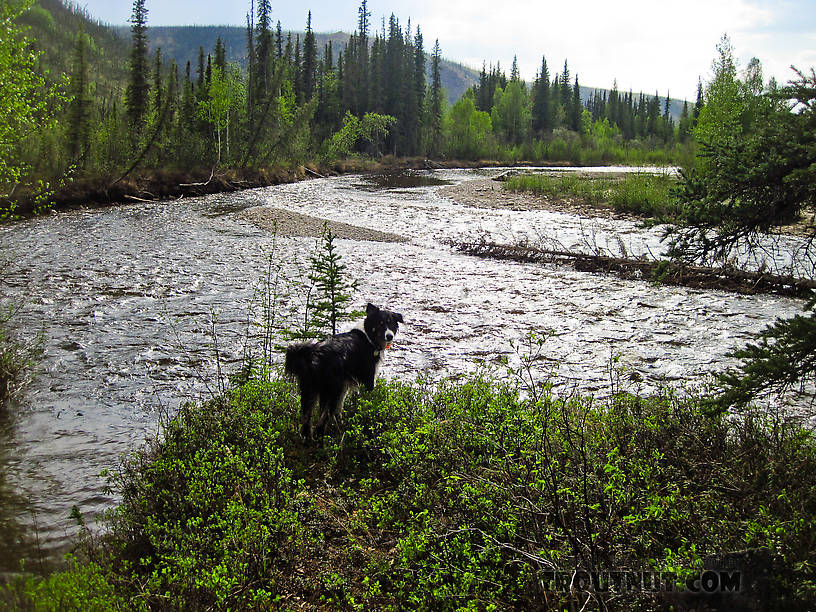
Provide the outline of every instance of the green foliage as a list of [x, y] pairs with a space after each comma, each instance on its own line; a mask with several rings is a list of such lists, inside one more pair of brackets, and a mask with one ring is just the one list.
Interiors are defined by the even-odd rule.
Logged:
[[381, 115], [374, 113], [366, 113], [361, 120], [347, 111], [343, 121], [343, 127], [331, 137], [326, 156], [327, 161], [352, 156], [355, 147], [361, 142], [372, 144], [376, 147], [379, 142], [387, 136], [390, 130], [397, 122], [396, 118], [388, 115]]
[[355, 313], [346, 312], [346, 307], [357, 287], [357, 281], [347, 279], [346, 267], [342, 262], [335, 243], [336, 237], [325, 222], [318, 245], [310, 260], [310, 269], [308, 275], [311, 285], [307, 306], [308, 311], [306, 328], [296, 337], [321, 338], [338, 333], [338, 323], [351, 318]]
[[805, 392], [808, 385], [816, 380], [816, 313], [811, 302], [808, 315], [798, 315], [786, 320], [780, 319], [760, 332], [758, 339], [732, 354], [743, 361], [738, 369], [729, 371], [719, 376], [722, 393], [715, 402], [716, 409], [723, 411], [737, 407], [744, 407], [751, 401], [758, 398], [778, 397], [788, 393]]
[[496, 90], [491, 117], [493, 128], [501, 137], [503, 142], [514, 145], [519, 144], [525, 140], [530, 129], [531, 115], [530, 102], [525, 89], [523, 89], [519, 81], [511, 81], [504, 92], [500, 87]]
[[[246, 97], [243, 80], [236, 66], [228, 66], [225, 72], [217, 66], [212, 69], [210, 81], [205, 98], [198, 103], [198, 117], [212, 126], [216, 135], [218, 162], [222, 160], [222, 133], [229, 128], [230, 118], [240, 114], [245, 105]], [[227, 139], [227, 147], [229, 147], [229, 139]], [[231, 153], [227, 150], [227, 156]]]
[[94, 563], [81, 564], [72, 559], [70, 570], [59, 572], [45, 578], [38, 579], [31, 575], [20, 575], [13, 578], [5, 585], [0, 585], [0, 603], [6, 611], [20, 611], [85, 610], [91, 612], [144, 610], [146, 606], [128, 596], [124, 596], [118, 592], [116, 586], [108, 581], [108, 576], [103, 568]]
[[31, 375], [35, 364], [42, 352], [44, 344], [42, 334], [33, 339], [21, 339], [10, 333], [8, 323], [14, 311], [0, 315], [0, 407], [13, 392], [24, 386]]
[[[696, 570], [705, 556], [752, 547], [766, 548], [773, 559], [766, 605], [796, 606], [815, 597], [813, 539], [816, 535], [816, 447], [811, 434], [780, 418], [748, 413], [738, 420], [707, 416], [701, 402], [665, 395], [646, 399], [618, 393], [605, 403], [587, 398], [556, 399], [544, 389], [522, 395], [514, 385], [480, 375], [457, 382], [403, 384], [382, 382], [348, 401], [343, 435], [323, 448], [305, 447], [296, 434], [297, 399], [289, 382], [250, 380], [219, 400], [183, 407], [148, 447], [128, 460], [113, 482], [122, 493], [122, 505], [111, 517], [104, 548], [92, 548], [89, 587], [138, 605], [167, 608], [232, 608], [267, 607], [293, 601], [309, 607], [464, 609], [474, 601], [478, 609], [554, 609], [587, 603], [653, 609], [663, 606], [658, 595], [640, 591], [622, 593], [551, 591], [542, 586], [543, 572], [647, 567], [680, 575]], [[53, 594], [31, 588], [26, 591], [34, 601]], [[77, 585], [76, 567], [64, 581]]]
[[447, 142], [447, 153], [454, 158], [473, 159], [485, 158], [489, 153], [489, 147], [491, 140], [492, 125], [490, 114], [476, 109], [473, 100], [469, 97], [465, 96], [453, 105], [445, 123], [445, 134]]
[[586, 177], [575, 173], [561, 173], [560, 175], [538, 174], [524, 174], [508, 178], [504, 188], [515, 191], [524, 191], [555, 198], [575, 195], [588, 204], [609, 206], [617, 210], [664, 220], [674, 218], [678, 212], [673, 200], [672, 193], [678, 182], [673, 176], [666, 174], [628, 173], [621, 177], [609, 178]]
[[[738, 79], [728, 40], [723, 39], [714, 68], [714, 78], [707, 88], [694, 135], [699, 147], [695, 163], [684, 170], [677, 194], [681, 208], [680, 221], [685, 224], [669, 232], [671, 253], [682, 260], [725, 262], [736, 252], [760, 245], [770, 232], [797, 220], [816, 205], [816, 73], [796, 71], [799, 78], [780, 90], [772, 84], [767, 90], [763, 89], [760, 62], [752, 61], [743, 80]], [[778, 321], [764, 330], [757, 341], [734, 353], [743, 361], [739, 367], [720, 376], [722, 395], [715, 404], [721, 412], [733, 406], [743, 406], [756, 397], [780, 396], [813, 380], [816, 364], [811, 356], [816, 345], [816, 328], [812, 312], [807, 316], [797, 316], [787, 321]], [[814, 231], [801, 247], [805, 259], [812, 261]], [[804, 273], [812, 277], [813, 270]]]
[[[678, 228], [672, 238], [672, 245], [678, 256], [688, 258], [726, 259], [734, 248], [741, 248], [777, 227], [797, 220], [803, 211], [816, 204], [816, 167], [813, 162], [816, 158], [816, 75], [799, 73], [799, 79], [780, 91], [768, 91], [751, 103], [745, 102], [739, 106], [747, 118], [745, 126], [736, 118], [730, 117], [729, 122], [736, 125], [733, 131], [694, 132], [699, 141], [698, 165], [684, 171], [679, 195], [684, 211], [683, 220], [689, 228]], [[782, 100], [793, 99], [795, 106], [793, 112]], [[705, 106], [701, 112], [701, 123], [705, 113]]]
[[25, 36], [26, 28], [16, 22], [34, 4], [29, 0], [5, 1], [0, 6], [0, 193], [5, 201], [0, 204], [0, 219], [13, 214], [15, 206], [12, 194], [21, 182], [29, 178], [30, 166], [26, 161], [25, 149], [31, 135], [45, 133], [54, 126], [53, 119], [55, 109], [63, 101], [57, 87], [47, 85], [45, 80], [36, 70], [38, 54]]

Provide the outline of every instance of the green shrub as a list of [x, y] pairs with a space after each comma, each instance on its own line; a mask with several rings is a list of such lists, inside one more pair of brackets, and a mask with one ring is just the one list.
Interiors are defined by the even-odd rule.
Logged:
[[546, 174], [524, 174], [509, 178], [505, 184], [505, 188], [515, 191], [524, 191], [555, 198], [571, 196], [576, 197], [591, 205], [608, 206], [620, 211], [663, 220], [673, 219], [679, 214], [671, 191], [678, 185], [676, 178], [667, 174], [629, 173], [621, 177], [601, 178], [584, 176], [574, 173], [563, 173], [558, 175]]
[[[305, 445], [296, 434], [297, 399], [289, 382], [251, 380], [220, 400], [184, 407], [165, 427], [162, 436], [126, 462], [113, 481], [122, 492], [122, 504], [109, 519], [109, 536], [88, 556], [98, 564], [88, 566], [104, 594], [109, 584], [123, 600], [160, 609], [199, 608], [327, 607], [430, 610], [548, 608], [587, 603], [654, 609], [666, 604], [657, 593], [572, 593], [545, 587], [546, 572], [631, 568], [682, 573], [699, 571], [704, 557], [757, 546], [774, 558], [768, 600], [775, 605], [799, 605], [816, 597], [814, 541], [816, 537], [816, 447], [811, 433], [778, 416], [748, 412], [739, 419], [707, 415], [705, 402], [668, 394], [647, 398], [618, 393], [607, 402], [577, 397], [563, 399], [482, 376], [436, 384], [383, 382], [348, 399], [343, 427], [315, 445]], [[54, 599], [59, 593], [31, 587], [27, 592]]]

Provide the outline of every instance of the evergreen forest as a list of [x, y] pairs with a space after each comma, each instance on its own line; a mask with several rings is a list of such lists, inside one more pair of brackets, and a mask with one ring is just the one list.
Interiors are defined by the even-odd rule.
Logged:
[[[451, 105], [442, 81], [442, 48], [439, 41], [424, 41], [420, 24], [403, 23], [393, 14], [375, 30], [366, 0], [358, 7], [355, 30], [343, 44], [327, 36], [319, 47], [309, 11], [304, 17], [304, 31], [283, 30], [268, 0], [252, 0], [247, 8], [243, 61], [227, 61], [227, 47], [220, 38], [185, 61], [168, 60], [160, 46], [151, 46], [148, 2], [134, 1], [128, 35], [93, 20], [79, 5], [58, 0], [12, 0], [5, 10], [16, 26], [13, 35], [26, 56], [20, 59], [38, 80], [27, 93], [40, 103], [31, 109], [31, 124], [11, 125], [2, 175], [7, 210], [20, 200], [41, 205], [66, 182], [75, 182], [75, 198], [99, 195], [131, 175], [153, 175], [172, 170], [190, 178], [229, 175], [238, 182], [257, 169], [303, 165], [324, 169], [347, 159], [407, 159], [515, 162], [618, 163], [676, 163], [689, 158], [693, 148], [690, 135], [701, 106], [701, 98], [675, 118], [667, 95], [584, 89], [566, 60], [561, 71], [553, 71], [543, 56], [540, 72], [532, 84], [521, 80], [515, 59], [508, 76], [499, 65], [484, 66], [475, 83]], [[80, 180], [95, 181], [96, 189], [82, 189]]]

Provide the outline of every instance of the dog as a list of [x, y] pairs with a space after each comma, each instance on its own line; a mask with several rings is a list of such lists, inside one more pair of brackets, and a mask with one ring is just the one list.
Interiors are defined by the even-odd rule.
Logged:
[[[376, 376], [385, 350], [389, 348], [398, 330], [399, 324], [404, 322], [402, 314], [382, 309], [368, 302], [365, 318], [361, 325], [346, 332], [335, 335], [319, 343], [311, 342], [293, 344], [287, 348], [285, 359], [285, 372], [298, 381], [301, 395], [301, 433], [307, 439], [322, 437], [329, 417], [339, 424], [346, 395], [361, 384], [369, 390], [373, 389]], [[319, 414], [313, 429], [312, 425], [312, 414], [315, 406], [319, 401]]]

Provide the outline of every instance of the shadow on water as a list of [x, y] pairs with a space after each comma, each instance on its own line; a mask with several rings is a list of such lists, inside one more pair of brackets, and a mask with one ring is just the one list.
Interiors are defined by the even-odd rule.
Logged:
[[432, 175], [429, 171], [403, 170], [405, 171], [373, 174], [362, 177], [363, 182], [354, 184], [354, 188], [366, 191], [397, 190], [449, 185], [453, 183], [449, 180]]
[[0, 575], [21, 571], [21, 563], [24, 562], [26, 570], [44, 573], [46, 571], [42, 555], [38, 554], [37, 532], [30, 529], [31, 517], [36, 515], [35, 510], [26, 498], [18, 492], [12, 481], [11, 475], [18, 464], [19, 449], [14, 437], [14, 421], [11, 408], [7, 405], [0, 405], [0, 535]]

